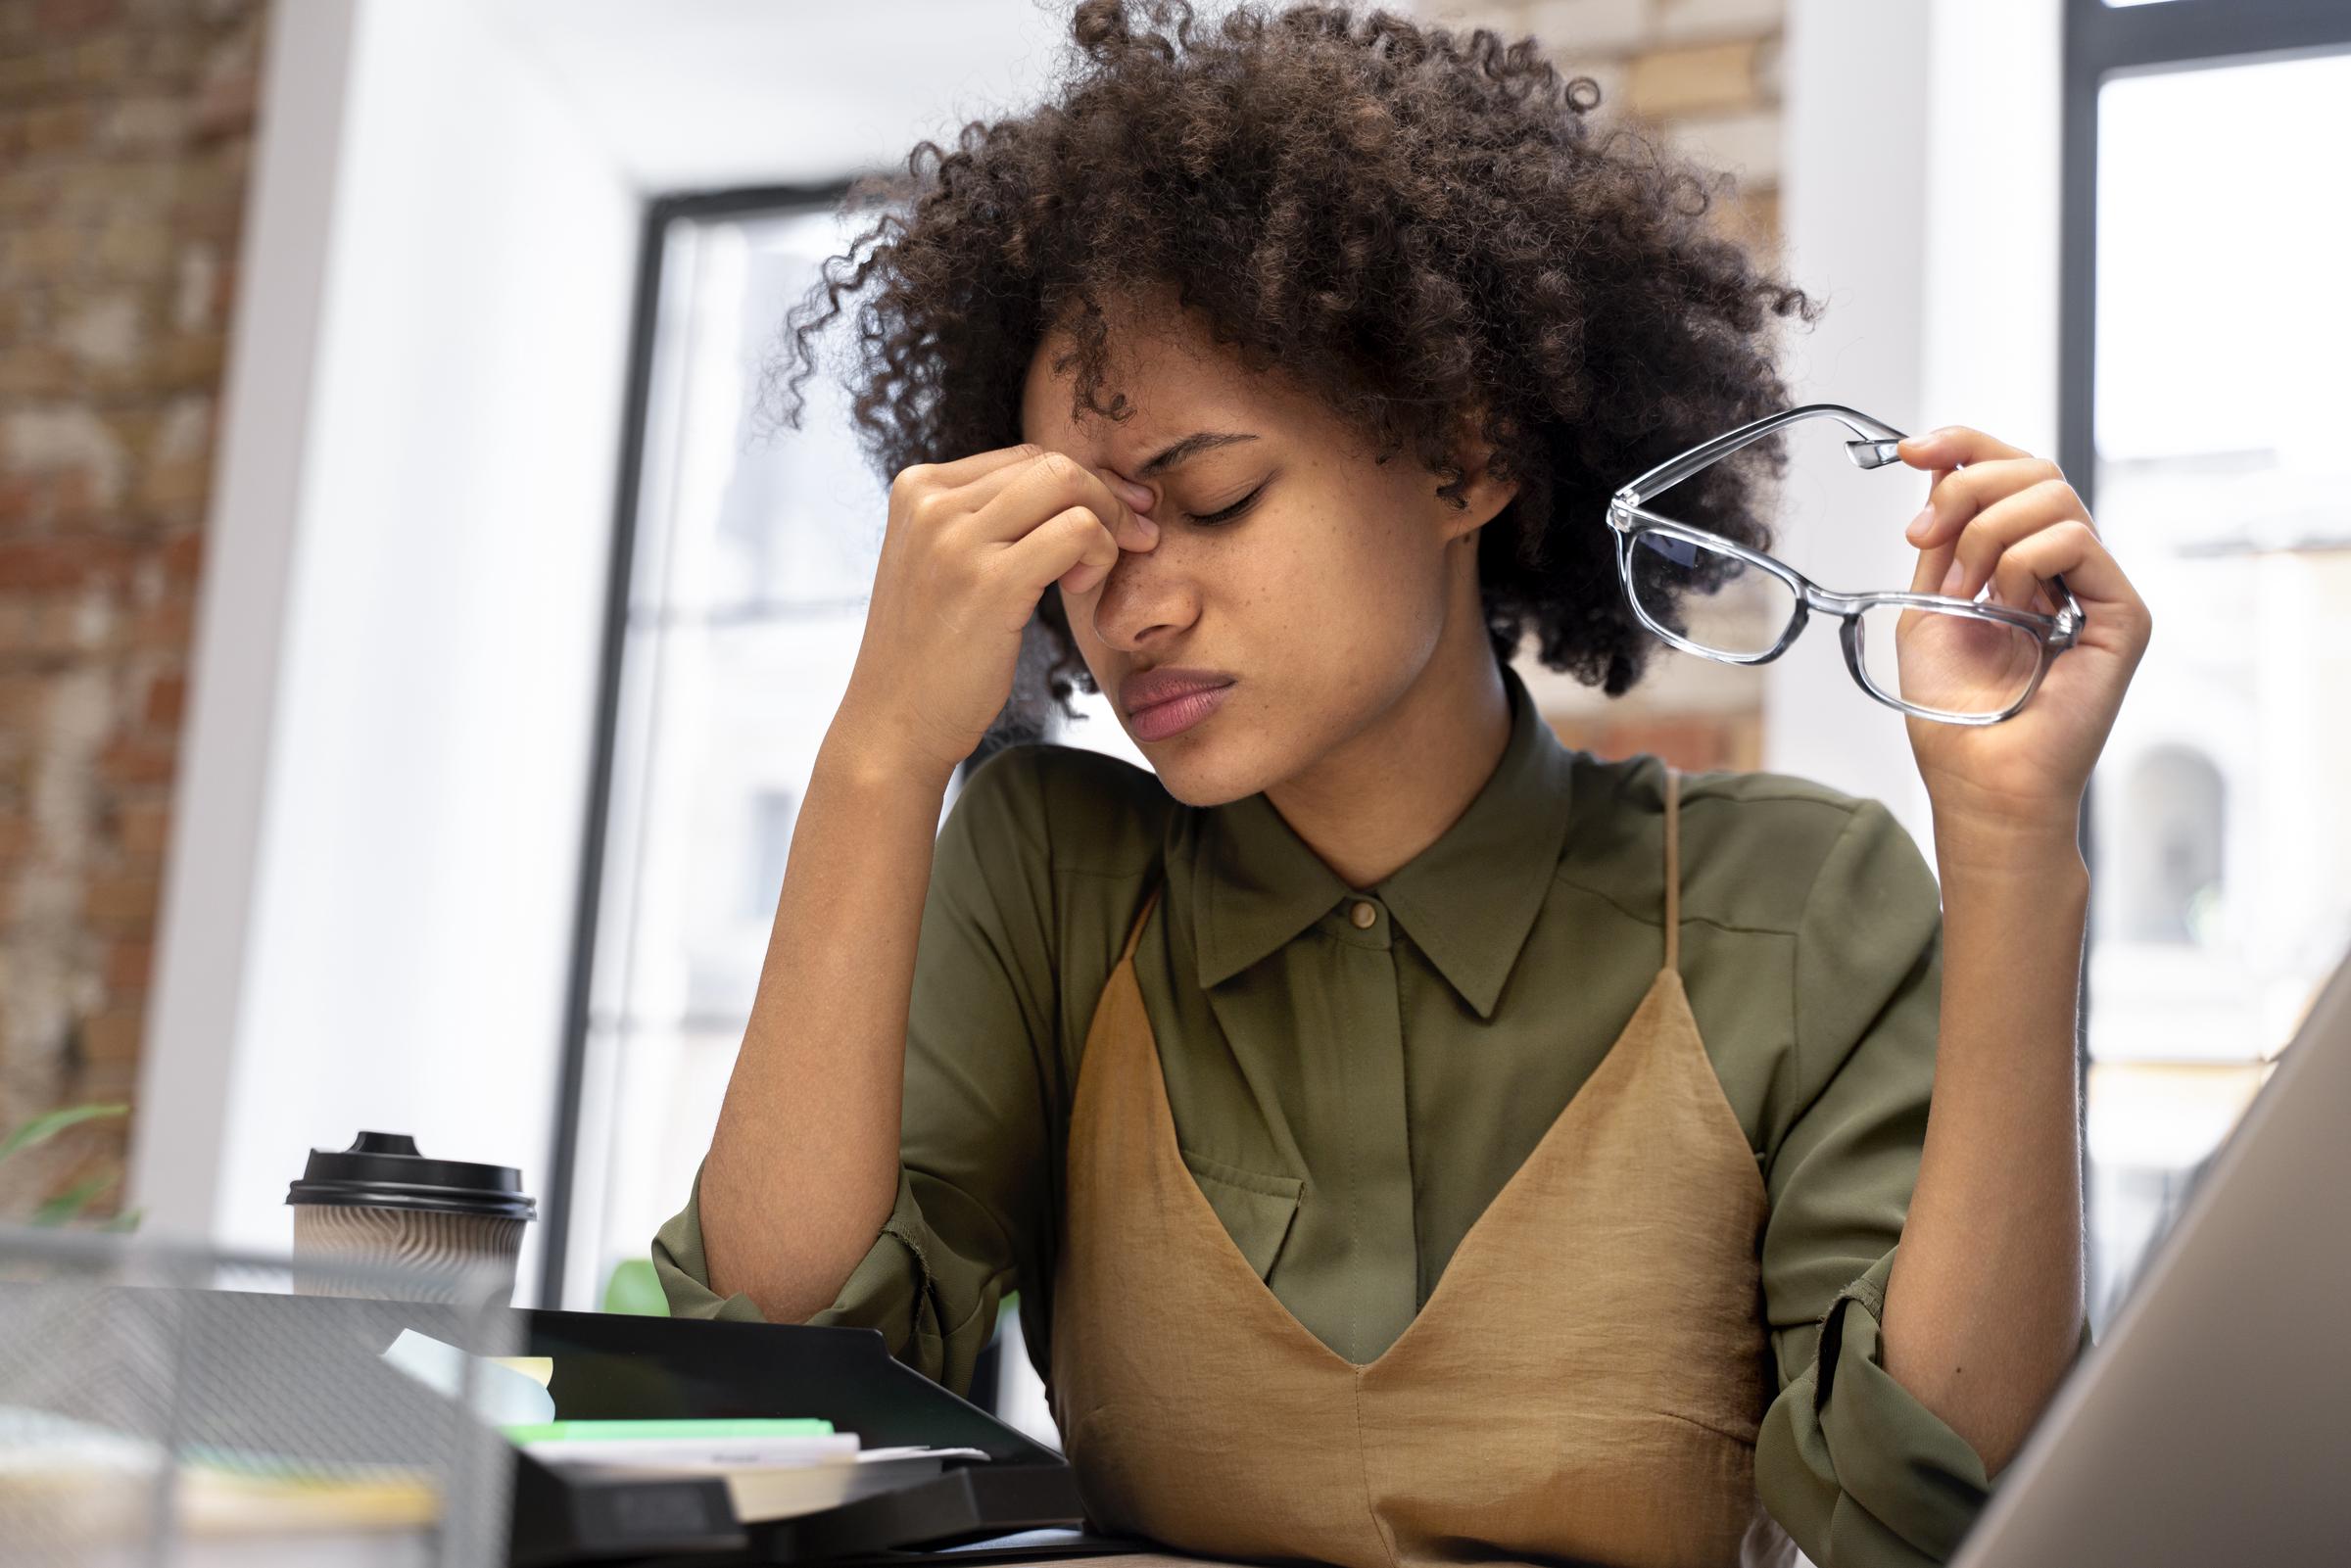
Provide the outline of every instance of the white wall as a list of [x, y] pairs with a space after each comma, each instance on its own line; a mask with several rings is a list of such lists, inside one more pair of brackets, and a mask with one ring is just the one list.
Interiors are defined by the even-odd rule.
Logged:
[[[224, 478], [197, 653], [191, 785], [251, 786], [236, 800], [189, 793], [171, 874], [163, 992], [148, 1055], [133, 1194], [157, 1223], [242, 1245], [283, 1247], [290, 1234], [282, 1198], [311, 1145], [339, 1146], [362, 1126], [411, 1131], [428, 1153], [520, 1165], [534, 1183], [546, 1177], [570, 952], [639, 206], [636, 194], [551, 90], [459, 0], [307, 0], [279, 7], [264, 108], [264, 160], [239, 333], [239, 361], [311, 358], [309, 400], [267, 397], [259, 370], [230, 378]], [[272, 266], [314, 246], [307, 228], [325, 218], [321, 301], [315, 316], [265, 292]], [[300, 165], [314, 187], [321, 148], [337, 149], [329, 208], [271, 209], [270, 159]], [[249, 872], [204, 855], [211, 821], [254, 812]], [[282, 481], [272, 494], [235, 483], [239, 458]], [[255, 666], [270, 621], [280, 625], [273, 684]], [[340, 30], [349, 33], [349, 71], [334, 72]], [[282, 599], [253, 589], [282, 576]]]

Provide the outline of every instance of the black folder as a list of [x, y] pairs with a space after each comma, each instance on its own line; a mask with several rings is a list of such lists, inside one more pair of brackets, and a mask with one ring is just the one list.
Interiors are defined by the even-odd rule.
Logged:
[[[920, 1561], [920, 1551], [1043, 1529], [1079, 1532], [1083, 1515], [1072, 1472], [1061, 1456], [891, 1357], [875, 1331], [524, 1309], [523, 1354], [553, 1358], [551, 1391], [562, 1419], [817, 1417], [872, 1446], [972, 1447], [989, 1455], [985, 1461], [951, 1461], [943, 1474], [810, 1514], [749, 1527], [736, 1527], [722, 1482], [594, 1482], [521, 1458], [514, 1497], [511, 1561], [518, 1568], [689, 1551], [679, 1561], [785, 1563]], [[1030, 1559], [1142, 1549], [1142, 1543], [1066, 1533], [1049, 1542], [951, 1555], [953, 1561]], [[695, 1500], [678, 1488], [706, 1488], [717, 1503], [696, 1521]]]

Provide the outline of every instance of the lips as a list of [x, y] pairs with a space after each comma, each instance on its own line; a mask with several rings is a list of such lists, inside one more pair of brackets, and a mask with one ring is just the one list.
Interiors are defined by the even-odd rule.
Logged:
[[1122, 682], [1119, 690], [1121, 703], [1136, 739], [1147, 741], [1167, 739], [1192, 727], [1220, 707], [1233, 680], [1218, 672], [1196, 669], [1168, 668], [1139, 673]]

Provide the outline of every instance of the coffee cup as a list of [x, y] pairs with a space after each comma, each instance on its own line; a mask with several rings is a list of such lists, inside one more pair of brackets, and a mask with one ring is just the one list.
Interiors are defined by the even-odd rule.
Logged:
[[[476, 1285], [495, 1291], [497, 1306], [509, 1302], [524, 1225], [535, 1215], [535, 1201], [521, 1192], [519, 1171], [512, 1167], [425, 1157], [408, 1134], [362, 1131], [347, 1150], [311, 1150], [304, 1177], [291, 1183], [286, 1201], [294, 1210], [294, 1288], [300, 1294], [449, 1301], [462, 1292], [469, 1300]], [[364, 1265], [352, 1273], [337, 1270], [337, 1263]]]

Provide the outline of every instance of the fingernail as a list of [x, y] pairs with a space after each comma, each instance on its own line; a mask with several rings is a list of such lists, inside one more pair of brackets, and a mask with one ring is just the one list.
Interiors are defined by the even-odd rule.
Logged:
[[1963, 563], [1954, 560], [1939, 592], [1945, 596], [1957, 596], [1964, 582], [1965, 568]]
[[1905, 536], [1914, 545], [1923, 543], [1935, 515], [1932, 505], [1922, 508], [1905, 529]]
[[1160, 535], [1159, 525], [1148, 515], [1139, 511], [1134, 514], [1134, 519], [1146, 543], [1156, 543]]

